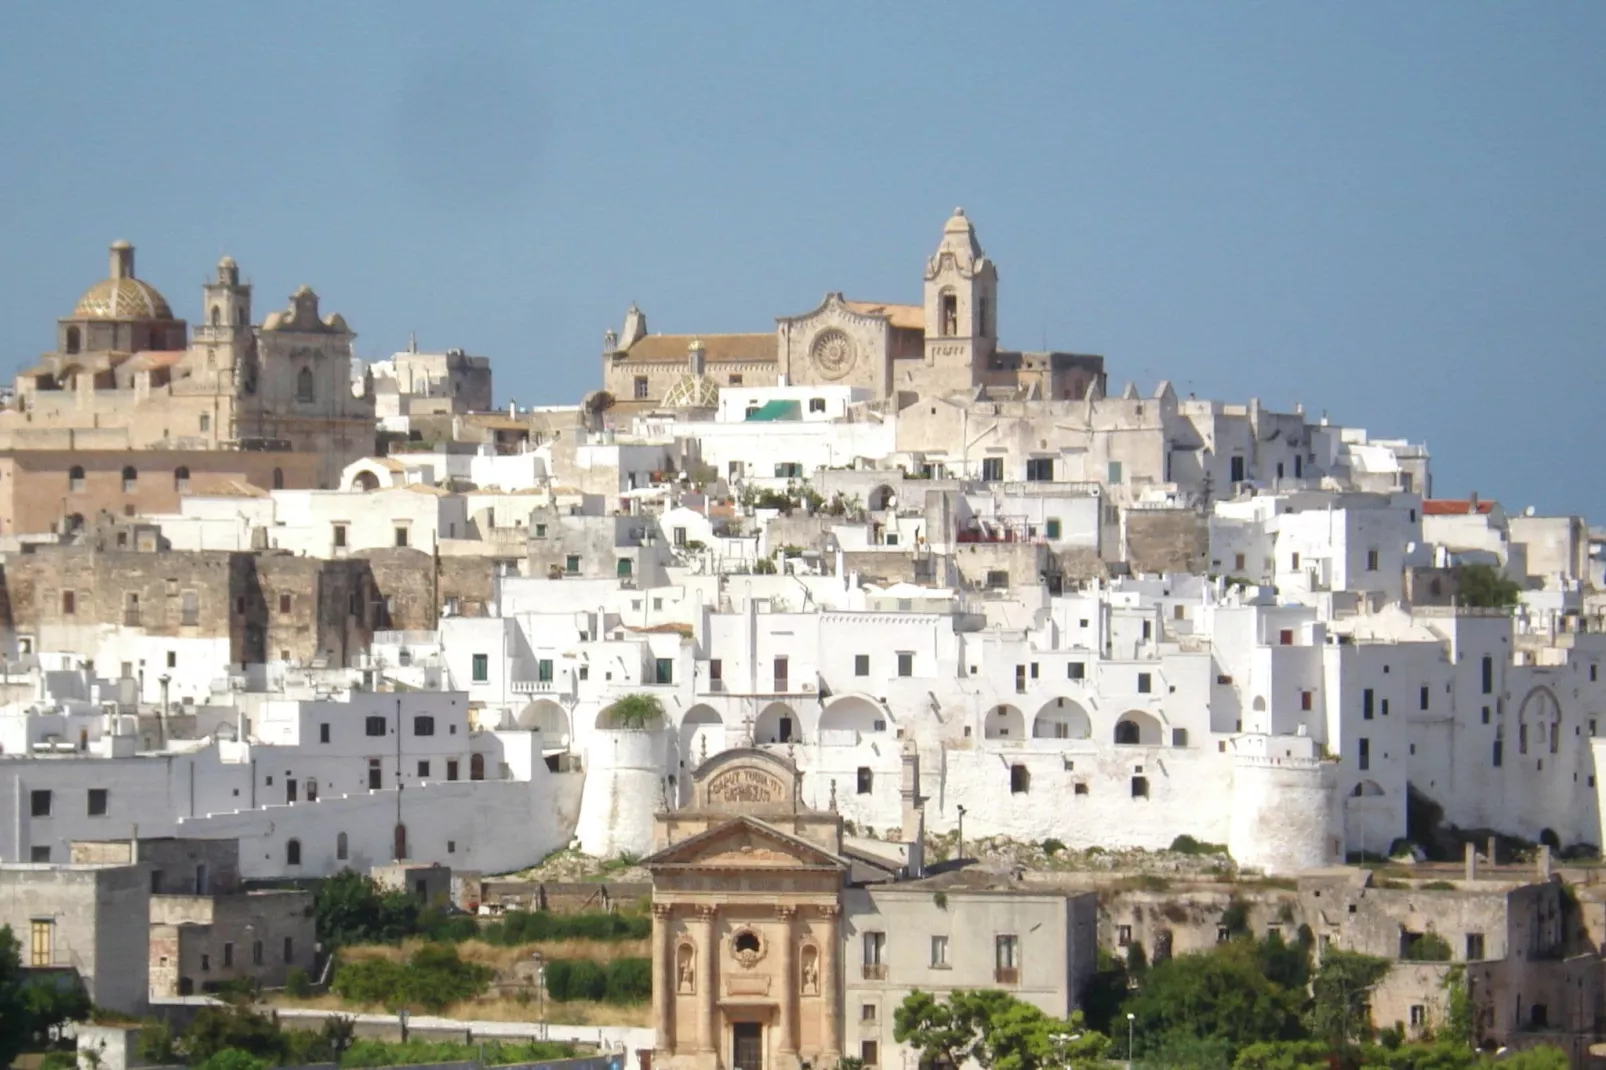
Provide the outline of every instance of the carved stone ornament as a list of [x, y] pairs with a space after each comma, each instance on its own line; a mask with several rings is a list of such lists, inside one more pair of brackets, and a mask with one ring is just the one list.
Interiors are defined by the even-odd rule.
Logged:
[[842, 378], [852, 371], [857, 361], [857, 347], [851, 338], [841, 330], [829, 329], [817, 334], [810, 348], [810, 359], [816, 370], [822, 377], [833, 380]]
[[741, 967], [750, 969], [763, 959], [767, 951], [767, 944], [756, 930], [749, 928], [743, 928], [733, 933], [731, 940], [732, 955]]

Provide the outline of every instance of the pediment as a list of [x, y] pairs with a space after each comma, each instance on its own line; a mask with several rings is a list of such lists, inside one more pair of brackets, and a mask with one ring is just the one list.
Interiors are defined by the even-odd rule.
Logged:
[[707, 831], [669, 846], [646, 859], [645, 863], [649, 868], [665, 866], [719, 869], [826, 867], [842, 869], [848, 866], [848, 861], [752, 818], [739, 817]]

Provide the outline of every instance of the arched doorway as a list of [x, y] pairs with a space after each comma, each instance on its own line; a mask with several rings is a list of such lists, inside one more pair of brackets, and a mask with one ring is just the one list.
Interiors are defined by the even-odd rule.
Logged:
[[1074, 700], [1062, 697], [1045, 704], [1036, 714], [1032, 723], [1032, 737], [1040, 739], [1087, 739], [1091, 737], [1091, 720], [1084, 708]]
[[[887, 732], [888, 714], [879, 704], [863, 696], [849, 695], [834, 699], [821, 714], [819, 730], [822, 743], [833, 742], [839, 744], [857, 742], [860, 736]], [[856, 733], [851, 739], [844, 733]]]
[[678, 735], [681, 756], [688, 769], [694, 769], [708, 758], [725, 750], [725, 730], [722, 717], [711, 706], [700, 704], [691, 708], [682, 719]]
[[562, 748], [570, 745], [571, 728], [568, 714], [560, 704], [550, 699], [535, 699], [525, 706], [517, 716], [516, 722], [518, 729], [540, 732], [542, 749]]
[[1011, 704], [1001, 704], [990, 708], [984, 718], [984, 737], [988, 739], [1022, 740], [1026, 735], [1026, 724], [1023, 712]]
[[803, 742], [802, 724], [795, 711], [787, 703], [775, 702], [763, 709], [754, 723], [754, 744], [767, 744]]
[[1114, 742], [1118, 745], [1133, 745], [1156, 746], [1161, 745], [1161, 727], [1159, 721], [1148, 713], [1134, 710], [1123, 714], [1114, 729]]

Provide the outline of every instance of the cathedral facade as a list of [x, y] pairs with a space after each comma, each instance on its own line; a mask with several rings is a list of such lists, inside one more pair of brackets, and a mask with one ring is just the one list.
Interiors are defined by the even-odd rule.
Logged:
[[193, 327], [175, 315], [161, 291], [136, 275], [134, 246], [119, 241], [111, 246], [108, 277], [90, 287], [57, 326], [56, 347], [16, 377], [12, 402], [0, 412], [0, 469], [15, 476], [0, 489], [0, 534], [73, 529], [99, 513], [123, 516], [175, 510], [180, 493], [227, 491], [230, 487], [333, 487], [346, 463], [375, 451], [372, 390], [353, 390], [351, 371], [353, 333], [339, 314], [320, 315], [317, 295], [303, 286], [286, 308], [253, 325], [251, 287], [232, 258], [224, 257], [203, 289], [203, 319]]
[[809, 313], [778, 318], [773, 333], [678, 335], [649, 334], [645, 314], [632, 305], [620, 333], [607, 332], [604, 349], [603, 389], [627, 411], [675, 407], [671, 389], [685, 377], [692, 350], [699, 350], [705, 374], [722, 386], [843, 385], [864, 389], [875, 399], [971, 394], [979, 390], [1011, 396], [1081, 400], [1095, 383], [1103, 389], [1104, 371], [1102, 357], [1060, 352], [1031, 353], [1001, 349], [998, 338], [998, 272], [978, 242], [973, 222], [956, 208], [924, 270], [922, 304], [887, 304], [850, 300], [835, 292]]

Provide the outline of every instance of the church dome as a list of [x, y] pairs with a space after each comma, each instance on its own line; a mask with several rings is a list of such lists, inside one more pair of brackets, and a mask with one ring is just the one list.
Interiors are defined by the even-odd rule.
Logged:
[[90, 287], [79, 300], [70, 318], [101, 320], [170, 320], [174, 317], [167, 301], [156, 288], [136, 278], [134, 268], [134, 247], [126, 241], [117, 241], [110, 247], [110, 277]]
[[662, 406], [672, 408], [718, 408], [720, 387], [712, 377], [705, 375], [688, 374], [675, 383], [664, 396]]
[[111, 278], [98, 283], [85, 292], [76, 305], [71, 318], [103, 320], [169, 320], [173, 318], [171, 309], [163, 295], [154, 287], [141, 280], [130, 278]]

